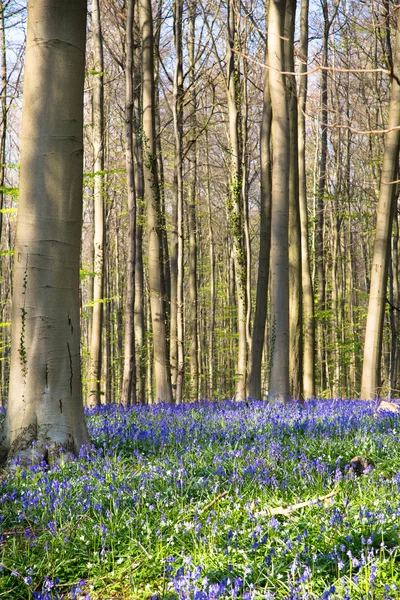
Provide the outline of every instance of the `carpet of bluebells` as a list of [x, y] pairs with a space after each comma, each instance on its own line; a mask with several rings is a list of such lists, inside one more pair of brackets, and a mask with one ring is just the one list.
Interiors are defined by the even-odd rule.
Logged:
[[[160, 405], [128, 408], [105, 406], [86, 411], [93, 446], [84, 450], [78, 459], [50, 467], [44, 464], [16, 467], [15, 473], [0, 473], [0, 598], [48, 600], [53, 599], [97, 600], [126, 599], [167, 600], [248, 599], [400, 599], [400, 417], [391, 413], [374, 414], [375, 404], [355, 401], [327, 400], [284, 406], [265, 403], [205, 402], [175, 406]], [[349, 471], [349, 463], [356, 454], [367, 458], [371, 466], [359, 478]], [[289, 506], [293, 508], [281, 514], [273, 508]]]

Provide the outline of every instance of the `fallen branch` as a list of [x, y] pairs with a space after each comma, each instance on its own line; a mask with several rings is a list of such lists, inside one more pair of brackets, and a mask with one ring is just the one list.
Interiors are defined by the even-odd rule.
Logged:
[[274, 508], [269, 508], [268, 510], [271, 516], [279, 515], [284, 516], [289, 516], [292, 512], [301, 508], [315, 505], [321, 502], [325, 502], [337, 494], [339, 490], [337, 489], [322, 497], [299, 503], [293, 505], [276, 507]]
[[228, 493], [228, 491], [224, 491], [217, 496], [210, 502], [199, 511], [199, 514], [201, 514], [208, 510], [209, 509], [221, 499], [227, 495]]

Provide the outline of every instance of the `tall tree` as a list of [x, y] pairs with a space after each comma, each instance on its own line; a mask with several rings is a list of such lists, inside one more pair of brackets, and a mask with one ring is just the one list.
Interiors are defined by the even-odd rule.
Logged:
[[[272, 115], [269, 85], [269, 73], [266, 68], [264, 79], [263, 106], [260, 134], [260, 177], [261, 181], [260, 216], [260, 241], [255, 312], [252, 339], [251, 364], [248, 386], [248, 393], [251, 398], [261, 399], [261, 372], [265, 335], [267, 311], [269, 271], [271, 224], [271, 123]], [[268, 65], [268, 55], [266, 51], [265, 61]]]
[[82, 445], [89, 442], [83, 411], [80, 360], [79, 274], [82, 218], [83, 94], [87, 5], [85, 0], [39, 0], [29, 3], [22, 132], [20, 190], [15, 253], [13, 310], [12, 319], [12, 352], [9, 399], [4, 429], [0, 438], [0, 460], [11, 459], [16, 456], [26, 460], [32, 457], [32, 442], [36, 443], [35, 452], [50, 462], [62, 452], [77, 453]]
[[105, 238], [104, 221], [104, 63], [100, 8], [100, 0], [92, 0], [92, 20], [94, 59], [93, 82], [93, 136], [94, 170], [94, 250], [93, 266], [94, 268], [93, 299], [90, 345], [89, 350], [90, 354], [88, 376], [88, 404], [94, 402], [100, 405], [101, 399], [102, 349], [104, 278], [104, 242]]
[[174, 87], [173, 119], [174, 123], [175, 154], [174, 159], [174, 173], [176, 212], [176, 234], [177, 245], [176, 268], [176, 304], [177, 338], [176, 390], [175, 401], [181, 404], [183, 396], [184, 372], [184, 302], [183, 295], [184, 273], [184, 249], [183, 178], [183, 80], [182, 55], [182, 22], [183, 0], [174, 0], [174, 32], [175, 54]]
[[196, 401], [199, 397], [198, 325], [198, 293], [197, 250], [196, 195], [198, 170], [197, 166], [197, 146], [196, 142], [197, 130], [197, 105], [195, 44], [196, 40], [196, 2], [192, 0], [189, 3], [189, 40], [188, 44], [190, 103], [190, 126], [188, 159], [189, 177], [188, 201], [189, 247], [189, 298], [190, 302], [189, 311], [190, 335], [190, 362], [191, 398]]
[[286, 81], [283, 72], [285, 71], [283, 42], [286, 4], [286, 0], [270, 0], [268, 23], [268, 33], [269, 80], [272, 110], [272, 145], [273, 149], [272, 176], [271, 231], [271, 256], [270, 260], [271, 294], [271, 368], [269, 384], [269, 394], [272, 399], [288, 401], [290, 397], [289, 372], [289, 263], [288, 240], [289, 206], [289, 117]]
[[236, 20], [238, 12], [238, 3], [234, 0], [229, 0], [227, 20], [228, 32], [227, 54], [226, 58], [227, 68], [227, 84], [229, 129], [230, 157], [231, 161], [230, 186], [228, 201], [228, 213], [234, 250], [234, 257], [236, 284], [238, 331], [238, 355], [236, 377], [236, 400], [243, 400], [246, 396], [247, 359], [246, 318], [247, 311], [246, 280], [246, 264], [243, 228], [242, 165], [241, 155], [242, 149], [240, 114], [240, 91], [239, 72], [235, 55], [236, 43]]
[[300, 47], [298, 98], [298, 151], [299, 173], [299, 202], [301, 233], [301, 258], [303, 315], [303, 393], [305, 398], [312, 398], [315, 394], [315, 336], [314, 313], [314, 299], [309, 254], [309, 244], [307, 200], [306, 159], [306, 122], [307, 82], [308, 40], [309, 28], [308, 24], [309, 14], [309, 0], [302, 0], [300, 16]]
[[285, 18], [285, 40], [284, 44], [285, 56], [285, 68], [292, 74], [286, 75], [286, 81], [288, 93], [289, 124], [290, 130], [290, 142], [289, 157], [290, 161], [289, 180], [289, 332], [290, 336], [289, 359], [289, 368], [291, 392], [292, 397], [299, 399], [303, 397], [303, 372], [302, 365], [303, 353], [302, 344], [302, 281], [301, 258], [301, 235], [299, 201], [298, 132], [297, 92], [294, 71], [294, 42], [296, 7], [296, 0], [287, 0]]
[[135, 181], [133, 155], [133, 34], [134, 0], [129, 0], [127, 5], [125, 60], [126, 110], [125, 127], [127, 185], [127, 197], [129, 221], [128, 238], [128, 255], [126, 281], [125, 333], [124, 338], [124, 364], [121, 400], [122, 404], [129, 405], [135, 392], [135, 378], [136, 374], [135, 363], [135, 340], [134, 315], [135, 293], [135, 246], [136, 216]]
[[398, 167], [400, 135], [400, 15], [399, 6], [395, 10], [397, 18], [395, 47], [393, 61], [392, 83], [388, 125], [385, 140], [376, 219], [376, 228], [372, 264], [369, 299], [365, 334], [363, 367], [362, 371], [361, 394], [361, 399], [372, 399], [379, 396], [382, 384], [380, 375], [381, 363], [383, 329], [387, 288], [388, 265], [390, 257], [390, 249], [393, 208], [393, 203], [396, 186], [395, 181]]
[[144, 169], [144, 200], [146, 205], [148, 238], [148, 272], [154, 354], [155, 396], [157, 401], [173, 402], [166, 334], [165, 287], [162, 242], [162, 232], [163, 220], [160, 199], [156, 150], [155, 129], [155, 105], [153, 23], [151, 0], [139, 0], [139, 16], [142, 39], [142, 112], [143, 116], [142, 137], [143, 165]]

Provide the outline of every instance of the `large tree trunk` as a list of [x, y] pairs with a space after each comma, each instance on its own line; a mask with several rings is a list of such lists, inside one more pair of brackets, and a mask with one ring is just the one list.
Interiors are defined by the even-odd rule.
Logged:
[[397, 17], [396, 44], [394, 58], [391, 97], [389, 111], [388, 131], [385, 135], [385, 140], [377, 214], [375, 239], [371, 275], [369, 299], [365, 336], [361, 391], [361, 399], [372, 399], [379, 395], [381, 386], [380, 368], [381, 358], [383, 327], [386, 299], [389, 251], [390, 244], [395, 184], [399, 155], [400, 127], [400, 30], [399, 8], [396, 9]]
[[228, 203], [228, 210], [229, 222], [233, 240], [236, 283], [238, 334], [238, 353], [236, 377], [236, 400], [243, 400], [246, 396], [247, 347], [246, 332], [246, 316], [247, 312], [246, 305], [246, 263], [242, 219], [242, 171], [241, 156], [242, 146], [240, 138], [240, 119], [239, 106], [240, 102], [239, 91], [239, 74], [235, 59], [236, 16], [238, 9], [236, 0], [229, 0], [228, 7], [228, 20], [227, 71], [229, 131], [231, 162], [231, 179]]
[[143, 130], [142, 134], [144, 177], [144, 196], [147, 212], [148, 244], [148, 270], [154, 355], [155, 397], [157, 401], [173, 402], [166, 337], [165, 288], [162, 242], [162, 226], [163, 220], [160, 199], [156, 151], [155, 128], [155, 97], [154, 74], [153, 45], [153, 28], [151, 0], [139, 0], [139, 13], [142, 38], [142, 90]]
[[80, 364], [79, 270], [82, 215], [83, 127], [83, 89], [85, 60], [86, 0], [37, 0], [29, 3], [22, 132], [20, 189], [15, 250], [14, 287], [12, 322], [12, 357], [9, 399], [4, 429], [0, 438], [0, 460], [17, 456], [27, 460], [33, 456], [32, 442], [36, 442], [34, 453], [50, 461], [62, 451], [78, 453], [80, 447], [89, 442], [83, 411]]
[[104, 275], [104, 138], [104, 70], [103, 47], [100, 14], [100, 0], [93, 0], [92, 7], [92, 19], [94, 50], [93, 112], [93, 141], [94, 163], [94, 267], [93, 302], [90, 346], [89, 350], [90, 354], [88, 376], [88, 395], [87, 402], [90, 406], [93, 401], [97, 404], [101, 404], [102, 342], [103, 317]]
[[135, 366], [134, 312], [135, 292], [135, 240], [136, 218], [135, 187], [133, 155], [133, 30], [134, 0], [128, 0], [126, 28], [126, 41], [125, 78], [126, 92], [125, 121], [127, 185], [127, 199], [129, 220], [128, 239], [128, 254], [126, 280], [125, 334], [124, 339], [124, 364], [122, 385], [121, 402], [125, 405], [131, 404], [133, 394], [135, 394], [135, 377], [136, 373]]
[[286, 0], [271, 0], [269, 8], [268, 31], [269, 78], [272, 109], [272, 137], [273, 157], [272, 180], [271, 235], [271, 348], [271, 368], [269, 384], [269, 397], [287, 402], [290, 398], [289, 373], [289, 266], [288, 243], [289, 201], [289, 116], [285, 76], [281, 74], [285, 70], [283, 46]]
[[[261, 399], [262, 395], [261, 384], [261, 372], [267, 313], [269, 270], [271, 226], [271, 123], [272, 116], [268, 69], [266, 69], [264, 83], [263, 108], [260, 136], [260, 165], [261, 189], [260, 212], [260, 242], [256, 300], [252, 339], [251, 364], [248, 385], [248, 393], [251, 398]], [[269, 59], [266, 55], [266, 64]]]
[[300, 25], [300, 50], [298, 100], [298, 150], [299, 172], [299, 203], [301, 230], [301, 242], [303, 317], [303, 392], [305, 399], [315, 397], [315, 336], [314, 313], [314, 299], [309, 254], [307, 196], [306, 165], [306, 140], [305, 117], [307, 94], [307, 77], [306, 73], [308, 56], [308, 20], [309, 4], [308, 0], [302, 0], [301, 4]]

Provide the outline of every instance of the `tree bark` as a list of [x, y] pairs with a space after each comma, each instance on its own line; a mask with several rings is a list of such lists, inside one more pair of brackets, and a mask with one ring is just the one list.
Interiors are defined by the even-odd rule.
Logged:
[[[251, 364], [248, 385], [248, 394], [251, 398], [262, 399], [261, 380], [261, 374], [262, 360], [265, 338], [268, 298], [269, 267], [271, 234], [271, 125], [272, 114], [269, 84], [269, 73], [266, 69], [264, 81], [263, 108], [260, 136], [260, 166], [261, 188], [260, 211], [260, 242], [256, 300], [252, 339]], [[268, 55], [266, 54], [266, 65], [268, 62]]]
[[175, 147], [174, 164], [177, 240], [176, 289], [177, 348], [176, 391], [175, 400], [177, 404], [181, 404], [183, 397], [184, 371], [184, 304], [183, 293], [184, 271], [184, 233], [183, 194], [183, 89], [182, 54], [182, 20], [183, 4], [182, 0], [174, 0], [174, 33], [175, 55], [174, 86], [174, 93], [173, 114]]
[[189, 4], [189, 18], [190, 22], [189, 43], [188, 51], [189, 57], [190, 114], [190, 133], [189, 140], [190, 148], [188, 154], [189, 180], [188, 200], [189, 244], [189, 294], [190, 306], [189, 311], [190, 333], [190, 359], [191, 399], [196, 401], [199, 397], [199, 366], [198, 355], [199, 351], [198, 336], [198, 293], [197, 260], [196, 201], [197, 167], [197, 146], [196, 142], [197, 130], [197, 102], [195, 64], [196, 9], [196, 2], [192, 0]]
[[272, 144], [273, 150], [271, 224], [271, 256], [270, 261], [271, 275], [271, 367], [269, 385], [269, 395], [271, 399], [277, 399], [285, 402], [290, 399], [289, 368], [289, 267], [288, 240], [289, 206], [289, 115], [286, 82], [281, 72], [285, 71], [283, 43], [286, 0], [271, 0], [269, 8], [268, 31], [269, 80], [272, 110]]
[[104, 227], [104, 69], [103, 46], [100, 12], [100, 0], [93, 0], [92, 7], [92, 20], [94, 51], [93, 109], [93, 140], [94, 164], [94, 271], [92, 321], [91, 328], [89, 369], [88, 374], [88, 395], [87, 402], [89, 406], [94, 401], [97, 405], [101, 403], [102, 385], [101, 379], [102, 367], [103, 298], [104, 294], [104, 240], [105, 236]]
[[124, 362], [122, 386], [121, 401], [123, 405], [130, 405], [135, 391], [135, 377], [136, 373], [135, 366], [134, 310], [135, 298], [135, 246], [136, 212], [135, 185], [133, 155], [133, 34], [134, 0], [128, 0], [126, 25], [125, 68], [125, 84], [126, 88], [125, 111], [126, 174], [127, 180], [127, 198], [129, 222], [128, 229], [128, 249], [126, 283], [126, 295], [124, 349]]
[[242, 148], [240, 137], [240, 119], [239, 74], [236, 64], [235, 57], [236, 29], [235, 18], [238, 8], [235, 0], [228, 0], [228, 39], [226, 60], [227, 64], [227, 77], [229, 132], [231, 163], [231, 178], [228, 202], [228, 211], [229, 223], [233, 240], [236, 284], [238, 331], [238, 351], [237, 368], [235, 376], [236, 382], [236, 400], [242, 400], [246, 398], [247, 352], [246, 327], [246, 267], [245, 248], [243, 235], [242, 194], [241, 152]]
[[155, 132], [155, 99], [153, 45], [153, 26], [151, 0], [139, 0], [139, 14], [142, 39], [142, 104], [143, 116], [142, 143], [144, 170], [144, 197], [147, 214], [148, 242], [148, 270], [154, 354], [155, 400], [171, 403], [173, 401], [167, 348], [165, 302], [165, 287], [162, 242], [162, 231], [163, 221], [160, 198], [157, 163]]
[[133, 58], [134, 62], [133, 101], [133, 137], [135, 186], [136, 208], [137, 215], [135, 237], [135, 297], [134, 312], [136, 380], [137, 403], [142, 404], [146, 402], [146, 364], [147, 358], [145, 316], [145, 308], [146, 302], [144, 286], [143, 245], [144, 199], [143, 158], [141, 143], [141, 46], [138, 16], [138, 3], [135, 1], [134, 24], [134, 51]]
[[[287, 75], [286, 80], [288, 95], [288, 100], [290, 135], [290, 141], [289, 158], [290, 162], [289, 179], [289, 333], [290, 337], [289, 348], [289, 368], [291, 396], [296, 399], [303, 399], [303, 358], [302, 327], [302, 273], [301, 250], [301, 234], [299, 200], [298, 132], [297, 93], [295, 75]], [[289, 72], [294, 73], [294, 37], [296, 6], [296, 0], [287, 0], [285, 18], [285, 67]]]
[[4, 428], [0, 438], [0, 460], [31, 459], [34, 453], [50, 462], [63, 451], [77, 454], [81, 446], [89, 441], [83, 410], [80, 362], [79, 270], [82, 217], [83, 129], [83, 91], [85, 60], [86, 6], [85, 0], [71, 0], [67, 3], [59, 0], [38, 0], [29, 4], [23, 112], [20, 189], [15, 250], [11, 378], [7, 413]]
[[390, 106], [389, 111], [388, 131], [385, 135], [384, 149], [380, 185], [380, 190], [377, 208], [376, 228], [370, 284], [370, 290], [365, 335], [361, 390], [361, 398], [367, 400], [379, 396], [381, 385], [380, 369], [382, 346], [383, 326], [385, 310], [388, 267], [389, 248], [390, 244], [395, 186], [394, 182], [396, 177], [399, 156], [400, 128], [400, 29], [399, 9], [396, 8], [397, 24]]
[[301, 233], [301, 258], [303, 315], [303, 394], [306, 399], [315, 397], [315, 335], [314, 312], [314, 298], [309, 253], [309, 240], [307, 197], [306, 164], [306, 138], [305, 115], [307, 99], [307, 77], [306, 73], [308, 58], [308, 24], [309, 0], [302, 0], [301, 4], [300, 25], [300, 49], [298, 99], [298, 150], [299, 172], [299, 202]]

